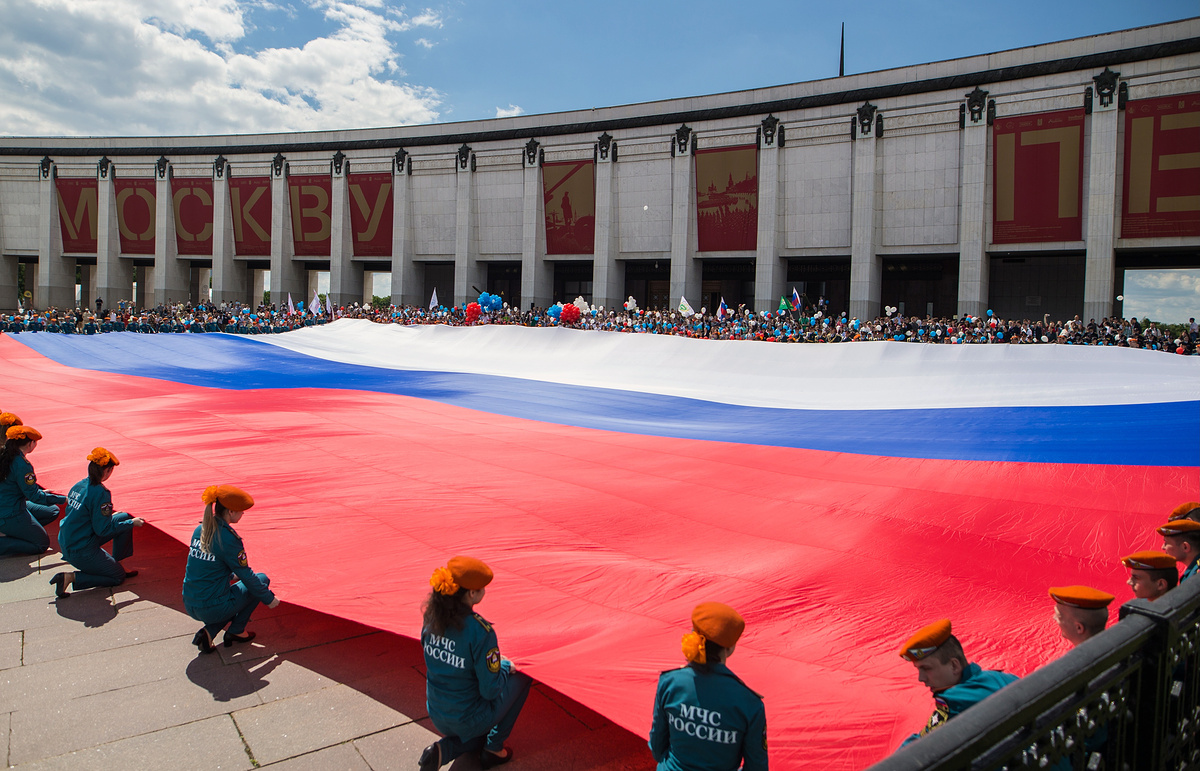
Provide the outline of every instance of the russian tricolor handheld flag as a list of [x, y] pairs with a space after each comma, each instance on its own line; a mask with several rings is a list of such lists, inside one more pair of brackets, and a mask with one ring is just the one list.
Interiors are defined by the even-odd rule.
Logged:
[[430, 572], [457, 553], [488, 561], [497, 574], [481, 612], [495, 624], [506, 653], [529, 674], [642, 736], [648, 731], [658, 672], [683, 664], [679, 646], [695, 604], [716, 599], [740, 610], [748, 624], [729, 666], [766, 700], [772, 769], [859, 769], [887, 755], [928, 720], [934, 701], [897, 650], [910, 634], [934, 620], [949, 618], [971, 661], [1023, 675], [1065, 652], [1046, 588], [1083, 583], [1130, 600], [1121, 556], [1162, 543], [1153, 529], [1178, 502], [1200, 499], [1200, 358], [1129, 349], [1047, 345], [946, 346], [891, 343], [795, 345], [491, 325], [475, 328], [409, 327], [343, 319], [324, 326], [253, 338], [219, 334], [0, 335], [0, 408], [16, 412], [45, 436], [32, 459], [45, 486], [64, 490], [86, 474], [85, 454], [97, 444], [117, 452], [123, 463], [109, 483], [116, 504], [185, 543], [202, 514], [198, 493], [211, 483], [234, 483], [250, 491], [258, 504], [238, 525], [252, 559], [283, 600], [417, 638]]
[[720, 320], [726, 319], [729, 315], [729, 310], [722, 296], [719, 306], [717, 310], [716, 317]]

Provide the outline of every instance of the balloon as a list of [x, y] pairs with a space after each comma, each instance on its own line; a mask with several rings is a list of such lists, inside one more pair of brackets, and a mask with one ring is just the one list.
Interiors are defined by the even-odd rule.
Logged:
[[988, 309], [986, 313], [987, 313], [987, 316], [991, 317], [994, 315], [992, 310]]
[[562, 304], [557, 304], [547, 309], [547, 315], [556, 320], [560, 318], [563, 308]]
[[466, 320], [468, 324], [473, 323], [478, 319], [482, 312], [481, 305], [475, 301], [466, 306]]
[[561, 307], [560, 312], [560, 319], [565, 323], [573, 323], [580, 320], [581, 314], [579, 307], [574, 304], [568, 304]]

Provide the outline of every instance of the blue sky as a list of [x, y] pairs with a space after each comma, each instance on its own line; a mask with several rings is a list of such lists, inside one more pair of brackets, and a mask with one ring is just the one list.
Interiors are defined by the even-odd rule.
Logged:
[[712, 1], [569, 3], [448, 0], [408, 6], [381, 0], [0, 0], [0, 135], [130, 135], [235, 133], [364, 127], [464, 120], [615, 105], [832, 77], [837, 73], [839, 24], [846, 22], [846, 69], [854, 73], [959, 57], [1179, 19], [1200, 13], [1195, 0], [970, 3], [869, 1], [852, 4], [763, 1], [741, 5]]

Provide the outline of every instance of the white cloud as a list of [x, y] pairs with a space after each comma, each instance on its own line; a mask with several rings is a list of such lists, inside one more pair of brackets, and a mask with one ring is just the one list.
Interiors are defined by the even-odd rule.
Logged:
[[497, 107], [495, 117], [497, 118], [514, 117], [523, 114], [524, 112], [523, 108], [510, 103], [508, 107], [506, 108]]
[[431, 49], [434, 47], [435, 43], [425, 38], [419, 38], [414, 41], [414, 44], [419, 45], [427, 49]]
[[0, 119], [4, 133], [14, 135], [132, 135], [242, 133], [348, 128], [423, 123], [437, 120], [441, 96], [433, 89], [400, 81], [402, 53], [391, 37], [415, 27], [441, 27], [441, 17], [429, 9], [412, 18], [382, 6], [380, 0], [306, 0], [333, 29], [298, 46], [234, 52], [249, 32], [248, 12], [279, 7], [267, 0], [0, 0]]
[[1136, 316], [1166, 323], [1181, 323], [1192, 317], [1200, 317], [1200, 269], [1179, 270], [1130, 270], [1126, 272], [1123, 309], [1125, 317]]

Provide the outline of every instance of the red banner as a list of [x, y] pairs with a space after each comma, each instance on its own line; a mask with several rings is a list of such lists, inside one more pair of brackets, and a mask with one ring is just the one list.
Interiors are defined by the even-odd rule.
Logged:
[[1082, 183], [1084, 110], [1080, 109], [1013, 117], [997, 120], [994, 127], [993, 243], [1016, 243], [1077, 241], [1082, 239]]
[[757, 149], [754, 145], [703, 150], [696, 151], [696, 174], [698, 245], [699, 251], [741, 251], [757, 249]]
[[1200, 94], [1193, 94], [1134, 101], [1127, 103], [1125, 118], [1125, 144], [1124, 181], [1121, 238], [1132, 238], [1200, 235]]
[[97, 249], [98, 205], [98, 186], [96, 178], [87, 179], [56, 179], [56, 195], [64, 253], [95, 253]]
[[178, 255], [212, 255], [213, 219], [213, 181], [209, 178], [173, 178], [171, 182], [172, 200]]
[[351, 226], [353, 233], [353, 255], [358, 256], [390, 256], [392, 252], [393, 222], [393, 182], [391, 173], [374, 173], [352, 174], [348, 178]]
[[230, 205], [234, 232], [235, 253], [239, 255], [270, 255], [271, 237], [271, 194], [270, 179], [266, 177], [231, 178], [229, 180]]
[[152, 179], [123, 179], [118, 177], [114, 181], [115, 201], [119, 234], [120, 249], [123, 254], [153, 255], [155, 251], [156, 204], [156, 181]]
[[593, 160], [545, 163], [542, 168], [547, 254], [592, 254], [594, 250], [595, 216], [595, 189]]
[[325, 175], [294, 176], [288, 179], [292, 230], [296, 256], [329, 256], [331, 247], [331, 176]]

